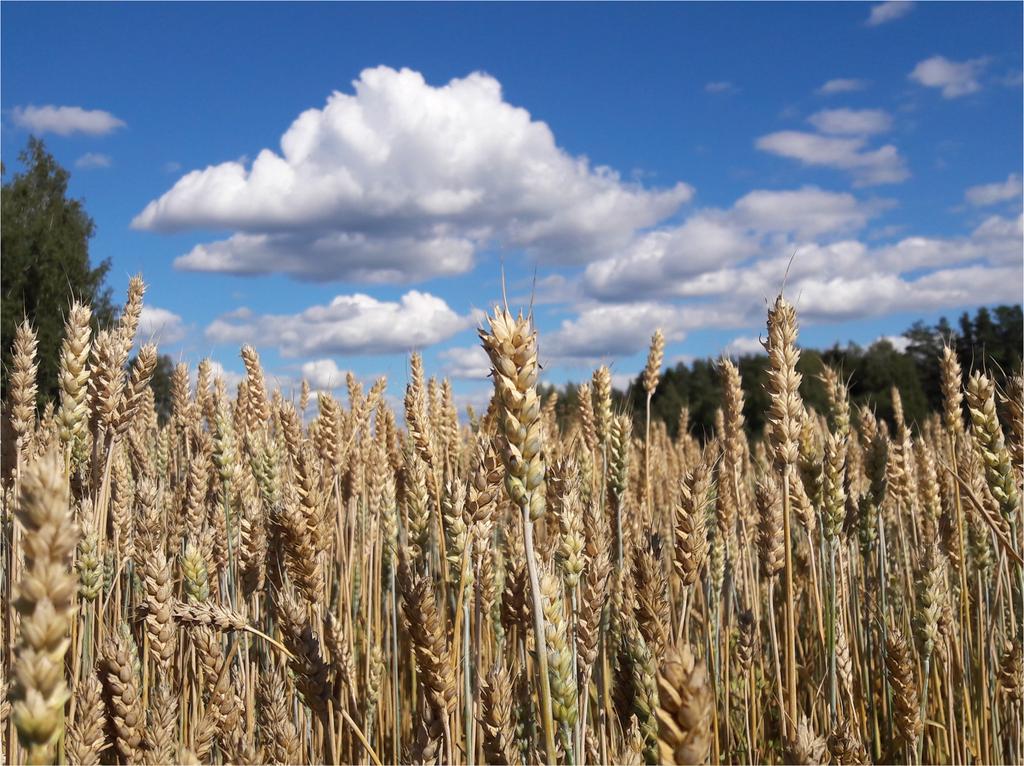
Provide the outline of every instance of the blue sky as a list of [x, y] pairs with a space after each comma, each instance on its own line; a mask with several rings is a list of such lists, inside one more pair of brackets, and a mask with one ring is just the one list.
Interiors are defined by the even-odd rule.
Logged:
[[33, 131], [72, 173], [71, 187], [97, 222], [92, 256], [112, 259], [112, 287], [122, 292], [130, 275], [141, 270], [150, 286], [145, 327], [170, 355], [194, 363], [208, 354], [234, 376], [241, 342], [254, 342], [274, 378], [287, 387], [304, 374], [317, 386], [343, 385], [344, 371], [389, 377], [395, 392], [406, 382], [406, 353], [418, 347], [432, 372], [450, 374], [463, 401], [479, 401], [488, 390], [474, 331], [480, 312], [500, 296], [500, 263], [504, 260], [511, 298], [528, 301], [533, 279], [545, 377], [555, 383], [587, 376], [595, 363], [610, 362], [621, 380], [639, 370], [652, 330], [665, 328], [668, 360], [751, 350], [763, 325], [765, 299], [777, 290], [793, 253], [787, 288], [801, 313], [803, 343], [820, 346], [900, 334], [912, 321], [1022, 298], [1022, 5], [1018, 3], [570, 4], [59, 4], [5, 2], [2, 8], [2, 155], [8, 170]]

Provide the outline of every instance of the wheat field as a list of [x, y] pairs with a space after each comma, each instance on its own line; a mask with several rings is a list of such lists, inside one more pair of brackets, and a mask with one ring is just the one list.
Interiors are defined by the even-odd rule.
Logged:
[[655, 332], [643, 378], [647, 415], [615, 412], [609, 368], [596, 369], [568, 423], [555, 419], [555, 399], [538, 397], [537, 336], [530, 319], [498, 306], [479, 332], [493, 369], [494, 394], [486, 411], [460, 422], [448, 382], [427, 379], [420, 356], [412, 354], [401, 412], [392, 411], [383, 378], [366, 389], [350, 376], [346, 403], [327, 393], [269, 391], [255, 349], [241, 348], [246, 374], [234, 392], [205, 363], [174, 370], [171, 416], [159, 423], [150, 382], [158, 355], [154, 345], [141, 344], [130, 366], [145, 287], [134, 277], [118, 324], [92, 333], [89, 306], [72, 306], [60, 354], [60, 397], [36, 411], [36, 337], [27, 322], [16, 333], [7, 412], [16, 442], [4, 475], [2, 522], [3, 758], [9, 763], [448, 763], [453, 764], [1020, 763], [1024, 755], [1022, 705], [1024, 404], [1020, 371], [1009, 372], [1004, 387], [979, 364], [967, 376], [950, 348], [941, 359], [945, 408], [915, 425], [904, 422], [897, 392], [892, 424], [850, 404], [843, 370], [825, 370], [829, 411], [813, 412], [801, 401], [796, 311], [781, 295], [770, 305], [765, 333], [771, 403], [766, 433], [746, 434], [739, 372], [730, 360], [720, 361], [721, 407], [713, 435], [691, 434], [684, 408], [676, 439], [648, 414], [662, 364], [664, 340]]

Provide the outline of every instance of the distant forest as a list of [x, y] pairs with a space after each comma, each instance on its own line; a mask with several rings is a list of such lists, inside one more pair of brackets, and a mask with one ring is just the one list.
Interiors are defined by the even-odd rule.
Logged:
[[[889, 340], [880, 340], [865, 348], [853, 343], [841, 348], [838, 344], [826, 350], [803, 348], [798, 369], [803, 375], [801, 390], [806, 405], [820, 412], [826, 411], [826, 392], [819, 378], [824, 365], [832, 366], [848, 379], [852, 403], [872, 406], [879, 417], [892, 421], [891, 389], [895, 386], [901, 394], [906, 418], [911, 424], [920, 421], [928, 412], [941, 411], [941, 396], [938, 360], [946, 340], [956, 348], [966, 376], [973, 369], [985, 368], [1000, 385], [1007, 375], [1020, 373], [1024, 337], [1024, 317], [1021, 305], [1000, 306], [991, 309], [982, 307], [972, 317], [965, 312], [954, 327], [944, 316], [932, 327], [918, 320], [902, 335], [909, 343], [904, 351], [897, 350]], [[721, 389], [716, 360], [707, 358], [665, 369], [652, 400], [652, 420], [664, 420], [670, 435], [675, 437], [682, 406], [689, 409], [691, 431], [698, 436], [713, 434], [716, 410], [721, 406]], [[751, 354], [737, 358], [745, 397], [744, 415], [749, 432], [760, 433], [770, 399], [765, 391], [767, 355]], [[627, 392], [616, 391], [616, 405], [620, 410], [631, 407], [637, 421], [643, 421], [645, 396], [639, 373]], [[577, 408], [578, 386], [572, 382], [562, 389], [544, 386], [543, 397], [558, 389], [559, 396], [556, 412], [561, 422], [566, 422]]]

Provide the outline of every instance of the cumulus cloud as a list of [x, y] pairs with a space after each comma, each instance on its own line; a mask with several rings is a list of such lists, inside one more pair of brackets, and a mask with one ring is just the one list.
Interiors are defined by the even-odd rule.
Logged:
[[705, 327], [725, 327], [739, 325], [743, 320], [741, 312], [731, 307], [720, 304], [699, 304], [687, 305], [653, 301], [638, 301], [633, 303], [593, 304], [585, 305], [574, 318], [563, 320], [557, 330], [542, 337], [539, 351], [541, 363], [594, 362], [611, 357], [641, 353], [647, 348], [652, 334], [657, 328], [661, 328], [668, 343], [683, 341], [688, 331]]
[[863, 137], [835, 137], [791, 130], [768, 134], [757, 139], [756, 146], [760, 150], [799, 161], [807, 165], [833, 168], [851, 172], [855, 186], [865, 186], [898, 183], [910, 177], [904, 160], [895, 146], [888, 144], [872, 150], [866, 148], [867, 140]]
[[816, 90], [819, 95], [832, 95], [863, 90], [867, 88], [868, 82], [862, 79], [852, 78], [836, 78], [827, 81]]
[[112, 160], [107, 154], [88, 152], [78, 158], [75, 162], [75, 167], [81, 169], [92, 169], [105, 168], [111, 166]]
[[1024, 241], [1024, 219], [1019, 215], [1013, 218], [990, 216], [971, 232], [969, 236], [944, 238], [915, 236], [907, 237], [894, 244], [880, 248], [876, 254], [877, 259], [888, 269], [902, 271], [923, 268], [934, 268], [983, 260], [994, 265], [1010, 264], [1021, 260], [1022, 245]]
[[891, 203], [883, 200], [863, 202], [850, 193], [829, 192], [814, 186], [805, 186], [794, 190], [755, 190], [743, 196], [728, 210], [703, 210], [694, 214], [679, 225], [649, 232], [638, 239], [624, 254], [590, 264], [584, 272], [584, 288], [593, 296], [614, 300], [644, 294], [691, 296], [711, 294], [728, 288], [751, 264], [739, 266], [762, 253], [770, 240], [777, 247], [789, 248], [789, 243], [826, 235], [831, 236], [858, 230]]
[[[222, 379], [227, 390], [232, 392], [237, 386], [245, 376], [238, 372], [225, 369], [222, 363], [213, 359], [209, 360], [211, 380]], [[193, 387], [197, 384], [198, 372], [198, 366], [193, 366], [190, 370], [191, 384]]]
[[889, 1], [872, 6], [869, 17], [865, 22], [867, 26], [878, 26], [903, 17], [910, 13], [915, 3], [905, 0], [887, 0]]
[[301, 369], [302, 376], [307, 380], [313, 389], [329, 391], [339, 387], [345, 382], [347, 371], [339, 369], [334, 359], [324, 358], [310, 361], [302, 364]]
[[795, 190], [755, 190], [741, 197], [734, 205], [734, 218], [753, 229], [763, 232], [792, 232], [800, 237], [808, 238], [826, 234], [860, 229], [884, 206], [880, 202], [863, 203], [852, 194], [825, 191], [815, 186], [805, 186]]
[[1022, 180], [1020, 175], [1014, 173], [1009, 175], [1006, 181], [980, 185], [969, 187], [964, 194], [967, 202], [974, 206], [987, 206], [1009, 201], [1020, 199], [1022, 195]]
[[322, 354], [375, 354], [402, 353], [446, 340], [473, 323], [474, 318], [458, 316], [443, 299], [430, 294], [413, 290], [406, 293], [396, 302], [381, 301], [364, 294], [338, 295], [329, 304], [313, 306], [297, 314], [271, 315], [223, 316], [211, 323], [206, 330], [207, 339], [219, 343], [242, 343], [257, 337], [263, 343], [277, 346], [283, 356], [292, 357]]
[[941, 89], [944, 98], [949, 99], [960, 97], [979, 91], [981, 87], [978, 78], [988, 63], [988, 59], [984, 57], [958, 62], [952, 61], [942, 56], [936, 55], [918, 63], [908, 77], [923, 86]]
[[[603, 305], [584, 305], [577, 316], [563, 321], [560, 328], [546, 339], [546, 347], [557, 360], [596, 360], [603, 356], [641, 353], [651, 329], [658, 325], [678, 335], [702, 327], [745, 328], [762, 322], [766, 298], [775, 295], [784, 282], [804, 322], [850, 320], [893, 313], [974, 306], [982, 295], [986, 302], [1019, 302], [1024, 270], [1020, 255], [1024, 247], [1024, 213], [1011, 217], [992, 215], [967, 235], [947, 238], [910, 236], [888, 245], [872, 246], [852, 237], [829, 242], [793, 240], [792, 234], [766, 234], [756, 255], [742, 262], [712, 267], [686, 277], [670, 277], [667, 268], [641, 287], [618, 291], [614, 282], [587, 284], [591, 294], [610, 303]], [[739, 339], [725, 350], [738, 354], [757, 348]], [[736, 206], [721, 220], [736, 220]], [[592, 266], [586, 277], [594, 278], [600, 274]]]
[[[680, 223], [647, 232], [625, 253], [588, 265], [582, 283], [585, 297], [575, 313], [542, 339], [541, 359], [558, 365], [582, 367], [610, 358], [641, 354], [654, 327], [663, 327], [672, 342], [699, 328], [751, 328], [762, 323], [766, 299], [776, 294], [783, 284], [800, 311], [802, 321], [809, 323], [853, 320], [901, 312], [967, 308], [985, 302], [1017, 302], [1024, 282], [1024, 214], [990, 215], [966, 235], [941, 237], [913, 235], [888, 243], [872, 237], [867, 229], [872, 218], [896, 203], [883, 199], [862, 200], [852, 194], [831, 192], [809, 186], [791, 190], [755, 190], [737, 200], [731, 208], [697, 210]], [[969, 198], [979, 205], [1020, 198], [1020, 180], [1012, 174], [1007, 181], [975, 187]], [[755, 338], [745, 334], [731, 342], [725, 351], [736, 354], [759, 351]]]
[[911, 345], [911, 340], [901, 335], [885, 335], [879, 337], [876, 342], [884, 341], [891, 345], [896, 351], [903, 352]]
[[187, 331], [181, 316], [166, 309], [144, 304], [142, 308], [136, 337], [139, 342], [155, 342], [159, 344], [173, 344], [185, 338]]
[[760, 339], [754, 336], [741, 336], [733, 338], [724, 348], [723, 352], [726, 356], [735, 357], [750, 355], [763, 354], [765, 351]]
[[[453, 402], [460, 415], [462, 422], [466, 423], [467, 409], [472, 408], [475, 417], [479, 418], [487, 411], [494, 388], [488, 385], [467, 391], [456, 390], [453, 394]], [[396, 403], [396, 408], [402, 406]]]
[[983, 251], [983, 256], [994, 262], [1012, 262], [1015, 257], [1019, 260], [1021, 252], [1020, 246], [1024, 238], [1024, 213], [1019, 213], [1014, 217], [1006, 217], [995, 215], [991, 216], [981, 223], [971, 234], [967, 241], [977, 244]]
[[[1024, 218], [992, 216], [965, 237], [938, 238], [914, 236], [905, 238], [893, 245], [870, 249], [862, 245], [860, 254], [852, 258], [831, 258], [816, 264], [817, 275], [825, 278], [830, 286], [820, 293], [833, 299], [823, 298], [819, 313], [855, 316], [884, 313], [888, 310], [926, 309], [969, 304], [983, 294], [986, 301], [1019, 299], [1022, 284], [1020, 255], [1024, 246]], [[844, 284], [850, 285], [853, 309], [842, 309], [846, 299], [832, 289]], [[874, 278], [879, 283], [878, 306], [870, 306], [870, 282]], [[808, 295], [818, 289], [810, 272], [807, 279], [797, 280]], [[999, 274], [1011, 284], [998, 286], [990, 277]], [[976, 283], [956, 284], [957, 275], [964, 279], [978, 279]], [[865, 306], [858, 301], [856, 294], [863, 287]], [[975, 298], [969, 298], [971, 289], [976, 290]], [[906, 307], [901, 309], [900, 300], [906, 301]]]
[[633, 354], [645, 348], [654, 330], [661, 327], [668, 342], [679, 341], [685, 337], [680, 314], [681, 308], [666, 303], [637, 302], [626, 304], [598, 304], [586, 307], [575, 318], [564, 320], [556, 331], [543, 338], [540, 350], [541, 360], [571, 358], [586, 359]]
[[148, 204], [132, 223], [137, 228], [165, 232], [199, 229], [235, 231], [228, 239], [196, 248], [178, 261], [181, 268], [234, 273], [260, 273], [271, 269], [310, 279], [411, 280], [469, 270], [475, 251], [488, 246], [522, 248], [550, 263], [582, 262], [627, 244], [635, 232], [665, 219], [692, 197], [693, 189], [682, 182], [668, 189], [651, 189], [624, 181], [616, 172], [562, 150], [547, 125], [505, 101], [498, 81], [479, 72], [435, 88], [419, 72], [381, 67], [364, 70], [353, 84], [354, 93], [333, 92], [323, 108], [304, 111], [282, 136], [279, 152], [264, 148], [252, 163], [233, 161], [187, 173], [166, 194]]
[[613, 389], [627, 393], [636, 382], [637, 374], [626, 371], [617, 372], [613, 370], [611, 376], [611, 381]]
[[742, 229], [734, 225], [724, 216], [711, 212], [694, 215], [678, 226], [649, 233], [641, 237], [621, 256], [606, 259], [589, 265], [585, 272], [585, 283], [592, 294], [608, 297], [619, 295], [641, 294], [693, 277], [722, 265], [736, 263], [756, 253], [757, 241]]
[[75, 133], [83, 133], [96, 136], [107, 134], [118, 128], [125, 126], [124, 122], [107, 111], [99, 110], [88, 110], [75, 106], [58, 106], [48, 105], [39, 107], [31, 105], [23, 107], [13, 107], [12, 116], [13, 124], [38, 134], [49, 133], [65, 136]]
[[916, 311], [975, 305], [983, 294], [985, 301], [1000, 302], [1019, 300], [1024, 271], [1019, 265], [993, 268], [981, 266], [943, 269], [916, 279], [907, 279], [894, 274], [869, 273], [862, 276], [845, 276], [828, 279], [809, 278], [799, 284], [800, 299], [797, 306], [802, 315], [812, 320], [821, 318], [833, 320], [854, 319], [900, 311]]
[[869, 135], [886, 132], [892, 128], [892, 117], [882, 109], [865, 109], [859, 110], [842, 108], [836, 109], [822, 110], [810, 116], [807, 120], [822, 133], [842, 135]]
[[469, 270], [473, 261], [474, 244], [469, 240], [442, 236], [424, 239], [373, 234], [337, 232], [322, 234], [314, 232], [236, 234], [225, 240], [197, 245], [186, 254], [175, 259], [175, 266], [186, 270], [252, 274], [286, 273], [301, 279], [316, 280], [340, 279], [372, 283], [389, 283], [424, 280], [433, 277], [455, 275]]
[[1024, 272], [1020, 255], [1024, 246], [1024, 215], [1011, 218], [991, 216], [967, 236], [948, 238], [907, 237], [893, 245], [872, 248], [856, 240], [842, 240], [827, 244], [812, 243], [798, 246], [791, 261], [788, 254], [761, 258], [739, 268], [728, 267], [706, 273], [674, 286], [674, 295], [699, 296], [709, 302], [701, 305], [711, 313], [716, 307], [728, 314], [713, 326], [741, 325], [761, 317], [764, 297], [776, 294], [785, 278], [787, 293], [794, 297], [802, 317], [806, 321], [849, 319], [877, 316], [897, 311], [925, 310], [975, 305], [981, 294], [986, 302], [1019, 301]]
[[451, 348], [441, 351], [438, 355], [443, 362], [443, 370], [445, 375], [451, 378], [484, 380], [489, 376], [491, 368], [489, 359], [481, 346], [477, 345]]
[[859, 243], [849, 242], [821, 248], [810, 248], [810, 253], [800, 250], [791, 265], [788, 258], [765, 259], [755, 268], [734, 273], [731, 280], [723, 280], [727, 288], [718, 292], [716, 305], [733, 313], [728, 322], [715, 322], [714, 326], [746, 325], [762, 319], [765, 298], [776, 293], [785, 280], [787, 294], [791, 295], [804, 322], [860, 319], [899, 311], [928, 310], [977, 304], [979, 294], [994, 302], [1018, 300], [1024, 276], [1020, 263], [1004, 265], [959, 265], [938, 269], [919, 277], [887, 270], [887, 264], [875, 258], [875, 254]]

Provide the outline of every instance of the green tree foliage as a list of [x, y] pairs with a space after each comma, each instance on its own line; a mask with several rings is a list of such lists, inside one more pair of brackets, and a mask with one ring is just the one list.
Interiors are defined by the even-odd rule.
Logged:
[[[912, 423], [924, 418], [929, 409], [924, 391], [923, 379], [909, 352], [899, 352], [889, 340], [879, 340], [866, 350], [852, 343], [844, 349], [836, 347], [824, 353], [825, 362], [837, 370], [841, 370], [849, 380], [850, 396], [853, 405], [871, 405], [879, 417], [892, 421], [893, 413], [891, 393], [893, 386], [900, 391], [906, 419]], [[934, 370], [937, 386], [938, 368], [936, 363]]]
[[43, 400], [56, 396], [60, 345], [62, 340], [64, 319], [73, 298], [92, 304], [94, 323], [101, 326], [113, 321], [115, 310], [104, 282], [109, 266], [108, 260], [92, 267], [89, 257], [88, 244], [96, 229], [81, 200], [68, 199], [67, 193], [69, 174], [47, 151], [41, 140], [30, 138], [27, 147], [18, 155], [24, 169], [2, 184], [0, 235], [2, 304], [0, 308], [0, 346], [2, 350], [2, 395], [6, 396], [12, 342], [16, 326], [27, 316], [38, 334], [39, 396]]
[[159, 420], [162, 424], [170, 417], [172, 408], [171, 382], [175, 365], [171, 357], [165, 354], [160, 354], [157, 358], [157, 362], [151, 382], [154, 393], [155, 406]]
[[[824, 364], [833, 367], [848, 379], [852, 404], [872, 406], [879, 416], [892, 422], [892, 387], [899, 389], [908, 422], [919, 422], [929, 412], [942, 408], [938, 358], [946, 341], [957, 347], [966, 375], [973, 366], [984, 364], [1000, 383], [1006, 375], [1020, 369], [1024, 330], [1021, 305], [979, 309], [973, 318], [964, 313], [956, 331], [945, 317], [932, 327], [917, 321], [903, 334], [909, 345], [901, 352], [888, 340], [879, 340], [867, 348], [852, 343], [844, 347], [838, 345], [824, 351], [804, 348], [797, 368], [803, 375], [801, 391], [806, 406], [824, 413], [828, 400], [820, 377]], [[714, 434], [715, 411], [722, 406], [721, 384], [714, 359], [698, 359], [689, 364], [680, 363], [663, 371], [659, 386], [652, 399], [652, 419], [665, 421], [669, 434], [675, 437], [681, 407], [689, 408], [691, 431], [701, 439]], [[765, 389], [767, 356], [753, 353], [737, 359], [745, 398], [744, 409], [746, 424], [751, 433], [760, 433], [770, 403]], [[617, 410], [631, 410], [638, 425], [643, 423], [646, 397], [639, 375], [627, 391], [614, 394]], [[577, 409], [577, 387], [570, 383], [561, 393], [556, 412], [565, 423]], [[555, 389], [547, 387], [545, 395]]]

